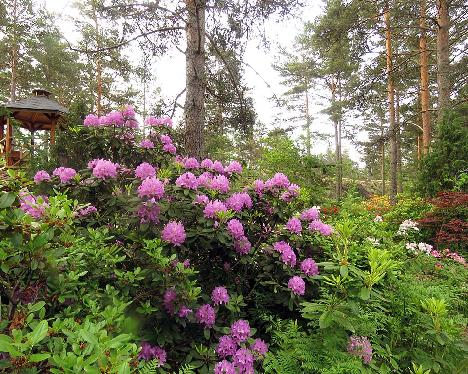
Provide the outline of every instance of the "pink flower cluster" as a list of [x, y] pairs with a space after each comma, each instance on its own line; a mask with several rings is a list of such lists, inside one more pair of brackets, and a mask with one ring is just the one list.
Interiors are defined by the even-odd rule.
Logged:
[[317, 231], [321, 233], [321, 234], [325, 236], [329, 236], [333, 233], [333, 229], [331, 226], [324, 223], [320, 220], [318, 219], [311, 222], [310, 222], [309, 226], [309, 230], [312, 231]]
[[285, 226], [285, 227], [289, 232], [297, 234], [300, 234], [302, 230], [302, 226], [301, 222], [298, 218], [292, 217], [294, 218], [289, 219]]
[[279, 252], [281, 256], [281, 260], [287, 265], [294, 267], [296, 264], [296, 255], [289, 244], [283, 241], [281, 241], [273, 244], [273, 249], [278, 252]]
[[349, 337], [347, 351], [351, 354], [362, 358], [363, 362], [367, 364], [371, 363], [372, 357], [372, 347], [367, 337], [361, 336], [353, 336], [355, 335]]
[[308, 276], [314, 276], [319, 274], [319, 270], [318, 266], [315, 261], [311, 258], [307, 258], [301, 262], [300, 268], [303, 273]]
[[242, 224], [239, 220], [235, 219], [232, 219], [228, 221], [227, 226], [229, 232], [231, 236], [235, 239], [240, 240], [244, 237], [245, 237], [244, 233], [244, 229]]
[[245, 192], [237, 192], [233, 194], [226, 200], [226, 206], [236, 212], [240, 212], [242, 209], [246, 208], [251, 209], [253, 205], [252, 200], [249, 194]]
[[237, 161], [232, 161], [231, 163], [224, 168], [224, 172], [228, 174], [234, 174], [234, 173], [238, 174], [242, 173], [242, 165]]
[[137, 210], [137, 214], [140, 219], [140, 223], [144, 224], [149, 222], [154, 223], [159, 223], [159, 221], [160, 207], [156, 204], [156, 200], [153, 198], [147, 201], [140, 204]]
[[146, 197], [160, 199], [163, 197], [165, 191], [164, 187], [164, 183], [155, 177], [146, 177], [138, 188], [138, 196], [141, 198]]
[[149, 177], [154, 177], [156, 174], [156, 169], [150, 164], [146, 162], [142, 163], [136, 167], [135, 172], [135, 177], [139, 178], [143, 180]]
[[112, 126], [121, 127], [137, 128], [138, 124], [135, 118], [135, 112], [132, 106], [128, 105], [121, 111], [112, 111], [107, 114], [103, 116], [99, 117], [93, 114], [89, 114], [85, 117], [83, 125], [87, 127]]
[[443, 258], [443, 257], [452, 259], [452, 260], [461, 264], [466, 267], [467, 265], [465, 258], [464, 258], [456, 252], [452, 252], [448, 249], [443, 250], [442, 253], [440, 251], [433, 249], [432, 245], [425, 243], [416, 243], [412, 242], [406, 244], [406, 249], [411, 252], [417, 254], [424, 253], [435, 258]]
[[147, 360], [157, 359], [158, 361], [158, 367], [162, 366], [165, 364], [167, 355], [165, 350], [160, 347], [154, 346], [153, 346], [147, 342], [142, 342], [141, 347], [141, 349], [138, 355], [139, 360], [140, 359]]
[[229, 181], [227, 177], [223, 175], [216, 175], [211, 181], [209, 188], [223, 193], [227, 193], [229, 191], [230, 187]]
[[163, 151], [167, 152], [171, 154], [175, 154], [176, 152], [176, 148], [173, 143], [171, 137], [168, 135], [164, 135], [164, 134], [160, 136], [160, 139], [163, 144]]
[[226, 304], [229, 302], [230, 298], [228, 292], [226, 288], [221, 286], [218, 286], [213, 289], [211, 296], [212, 302], [213, 300], [214, 305]]
[[34, 218], [38, 219], [42, 217], [45, 212], [45, 208], [49, 207], [47, 197], [43, 196], [35, 196], [27, 191], [20, 191], [19, 195], [20, 209], [27, 214], [28, 214]]
[[195, 158], [191, 157], [186, 159], [183, 161], [184, 168], [189, 169], [195, 169], [199, 168], [199, 163], [197, 159]]
[[244, 236], [239, 239], [235, 241], [234, 245], [236, 252], [237, 252], [242, 255], [249, 253], [252, 247], [251, 243], [250, 242], [247, 237]]
[[171, 118], [169, 117], [154, 117], [150, 116], [145, 120], [145, 124], [151, 126], [161, 126], [172, 127], [173, 123]]
[[305, 291], [305, 283], [303, 279], [298, 276], [294, 276], [288, 280], [288, 287], [294, 294], [299, 295], [304, 295]]
[[94, 161], [92, 171], [94, 177], [101, 179], [111, 178], [115, 178], [117, 175], [117, 168], [120, 166], [108, 160], [100, 159], [96, 159], [98, 160], [92, 160]]
[[[268, 351], [268, 345], [261, 339], [257, 339], [247, 348], [240, 345], [248, 340], [251, 332], [248, 321], [242, 320], [237, 320], [231, 326], [231, 331], [230, 335], [225, 335], [220, 337], [216, 350], [217, 355], [224, 360], [217, 363], [215, 367], [215, 373], [230, 373], [234, 374], [239, 373], [254, 373], [254, 367], [255, 355], [258, 358], [262, 358]], [[232, 362], [227, 360], [228, 357], [232, 357]]]
[[36, 184], [38, 184], [44, 181], [49, 181], [51, 178], [49, 174], [45, 171], [44, 170], [41, 170], [37, 171], [34, 177], [34, 180]]
[[186, 239], [186, 235], [184, 227], [182, 223], [174, 221], [169, 221], [164, 227], [161, 233], [161, 237], [162, 239], [171, 243], [176, 246], [180, 246]]
[[207, 218], [217, 218], [217, 214], [220, 212], [226, 212], [227, 208], [224, 203], [219, 200], [215, 200], [207, 203], [204, 209], [204, 216]]
[[204, 325], [206, 329], [207, 328], [211, 328], [214, 326], [216, 317], [216, 313], [212, 306], [208, 304], [205, 304], [200, 307], [196, 313], [196, 319], [199, 323]]
[[66, 183], [73, 179], [77, 173], [76, 172], [73, 168], [61, 167], [57, 167], [53, 172], [53, 176], [58, 176], [61, 182], [62, 183]]
[[320, 215], [319, 208], [317, 207], [312, 207], [302, 212], [300, 216], [301, 220], [308, 221], [313, 221], [318, 220]]
[[141, 148], [148, 149], [153, 149], [155, 146], [153, 142], [149, 139], [145, 139], [141, 140], [140, 144], [139, 144]]
[[84, 208], [83, 208], [78, 211], [78, 216], [81, 217], [85, 217], [89, 215], [97, 212], [97, 208], [92, 205], [89, 206]]
[[199, 187], [198, 186], [199, 183], [197, 178], [194, 174], [190, 172], [186, 172], [178, 177], [176, 181], [176, 185], [179, 187], [184, 187], [190, 189], [195, 190]]

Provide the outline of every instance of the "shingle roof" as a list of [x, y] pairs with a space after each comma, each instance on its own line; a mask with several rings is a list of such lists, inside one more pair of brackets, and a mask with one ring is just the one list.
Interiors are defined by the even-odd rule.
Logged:
[[37, 90], [33, 91], [36, 95], [28, 98], [12, 102], [5, 103], [5, 107], [12, 110], [19, 109], [24, 109], [34, 111], [44, 112], [61, 113], [68, 114], [68, 109], [61, 105], [56, 101], [48, 97], [49, 93], [44, 90]]

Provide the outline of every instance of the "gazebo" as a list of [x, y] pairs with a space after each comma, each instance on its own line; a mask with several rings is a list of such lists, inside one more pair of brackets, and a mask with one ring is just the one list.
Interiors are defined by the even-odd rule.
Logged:
[[[68, 109], [58, 103], [57, 101], [53, 100], [49, 91], [42, 89], [34, 89], [30, 97], [25, 99], [5, 103], [4, 107], [12, 113], [12, 117], [17, 121], [20, 127], [31, 131], [31, 145], [34, 145], [34, 135], [35, 131], [42, 130], [50, 131], [50, 144], [55, 144], [55, 132], [58, 125], [58, 121], [62, 116], [68, 113]], [[7, 167], [17, 166], [26, 155], [20, 150], [15, 150], [13, 139], [13, 126], [10, 116], [0, 117], [0, 156], [5, 158]]]

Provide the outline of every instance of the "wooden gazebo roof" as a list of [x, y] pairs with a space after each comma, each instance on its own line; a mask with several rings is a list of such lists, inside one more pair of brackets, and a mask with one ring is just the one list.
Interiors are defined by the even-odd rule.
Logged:
[[4, 106], [12, 112], [14, 118], [20, 122], [20, 126], [32, 131], [41, 130], [50, 130], [57, 122], [58, 118], [68, 113], [68, 109], [61, 105], [50, 97], [51, 93], [49, 91], [41, 89], [35, 89], [31, 97], [16, 101], [6, 103]]

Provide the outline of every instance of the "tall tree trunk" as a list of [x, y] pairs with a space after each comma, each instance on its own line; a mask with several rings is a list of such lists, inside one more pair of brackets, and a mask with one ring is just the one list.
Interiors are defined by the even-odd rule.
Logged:
[[329, 82], [329, 87], [331, 91], [331, 99], [332, 113], [331, 113], [334, 126], [335, 136], [335, 160], [336, 178], [336, 182], [335, 191], [337, 200], [340, 200], [342, 196], [342, 186], [341, 147], [341, 125], [339, 117], [336, 112], [337, 98], [337, 92], [338, 86], [336, 81], [333, 77], [330, 83]]
[[421, 110], [423, 133], [423, 154], [428, 154], [431, 140], [431, 130], [429, 106], [429, 84], [428, 61], [428, 57], [426, 33], [426, 0], [420, 0], [420, 36], [419, 40], [420, 56], [420, 77], [421, 89], [420, 87], [421, 95]]
[[389, 119], [390, 161], [390, 200], [392, 204], [395, 204], [397, 191], [397, 152], [396, 131], [394, 89], [392, 51], [391, 36], [390, 19], [389, 4], [388, 0], [386, 2], [384, 14], [385, 26], [386, 52], [387, 75], [389, 114]]
[[16, 31], [18, 14], [17, 0], [14, 0], [13, 5], [13, 24], [15, 24], [13, 33], [14, 37], [11, 43], [11, 56], [10, 65], [11, 69], [10, 90], [10, 101], [16, 101], [17, 81], [17, 76], [18, 54], [18, 46], [16, 34], [18, 32]]
[[306, 151], [308, 156], [311, 156], [311, 130], [310, 119], [309, 106], [308, 85], [306, 85], [305, 98], [305, 106], [306, 126], [306, 143], [305, 141], [306, 147]]
[[437, 8], [437, 21], [438, 25], [437, 34], [437, 73], [438, 95], [437, 120], [439, 124], [441, 122], [444, 111], [449, 108], [450, 100], [450, 90], [449, 73], [450, 69], [449, 50], [449, 32], [450, 24], [448, 6], [448, 0], [436, 0]]
[[189, 155], [201, 158], [203, 154], [204, 138], [205, 106], [206, 75], [205, 62], [205, 22], [206, 0], [185, 0], [187, 12], [188, 12], [187, 18], [186, 35], [187, 42], [186, 57], [186, 86], [185, 115], [185, 151]]
[[396, 119], [396, 129], [395, 127], [396, 132], [397, 152], [397, 192], [399, 193], [403, 192], [403, 187], [402, 164], [401, 141], [401, 134], [400, 111], [400, 102], [399, 91], [396, 87], [395, 92], [395, 101], [396, 107], [395, 105]]
[[385, 148], [384, 127], [384, 119], [382, 116], [381, 121], [381, 181], [382, 185], [381, 188], [381, 192], [382, 196], [385, 195], [386, 191], [386, 187], [385, 168]]
[[96, 106], [97, 114], [99, 117], [102, 113], [102, 71], [101, 52], [99, 51], [101, 47], [101, 40], [100, 35], [99, 24], [96, 11], [96, 4], [94, 0], [92, 2], [92, 8], [93, 18], [95, 29], [96, 46], [98, 51], [94, 57], [95, 58], [96, 72], [97, 95], [96, 100]]

